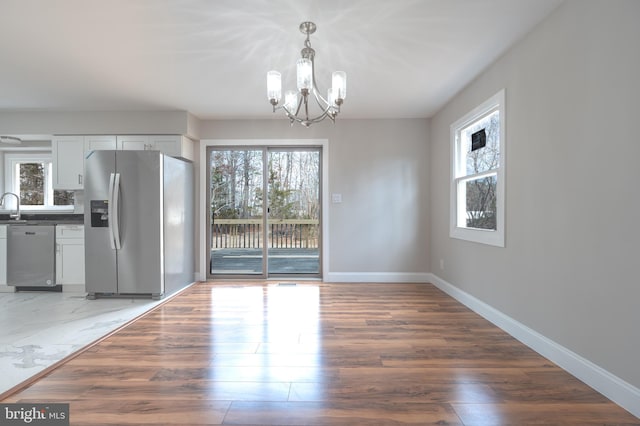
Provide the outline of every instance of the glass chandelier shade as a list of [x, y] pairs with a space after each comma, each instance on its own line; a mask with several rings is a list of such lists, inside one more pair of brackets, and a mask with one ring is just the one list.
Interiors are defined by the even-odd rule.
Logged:
[[311, 90], [312, 86], [312, 75], [313, 71], [312, 64], [311, 60], [307, 58], [301, 58], [296, 61], [297, 79], [297, 87], [299, 91], [307, 90]]
[[[280, 105], [282, 94], [282, 80], [280, 72], [271, 70], [267, 74], [267, 96], [273, 107], [273, 112], [282, 108], [292, 125], [297, 122], [308, 128], [313, 123], [320, 122], [327, 118], [334, 122], [346, 97], [346, 73], [342, 71], [333, 71], [332, 76], [332, 87], [328, 89], [326, 99], [319, 93], [317, 84], [315, 80], [315, 52], [310, 43], [310, 35], [316, 31], [316, 25], [312, 22], [303, 22], [299, 28], [302, 33], [306, 35], [305, 46], [301, 52], [301, 58], [296, 61], [296, 86], [298, 91], [287, 91], [285, 95], [284, 104]], [[309, 112], [313, 108], [319, 108], [320, 112], [314, 116]], [[315, 102], [316, 107], [312, 106]]]
[[335, 98], [337, 99], [344, 100], [346, 97], [346, 73], [343, 71], [334, 71], [332, 74], [332, 88], [335, 92]]
[[293, 111], [297, 110], [298, 102], [298, 94], [296, 91], [290, 90], [286, 92], [285, 97], [285, 102], [284, 106], [285, 110], [292, 111]]
[[268, 99], [271, 100], [273, 99], [279, 102], [281, 98], [282, 93], [281, 84], [281, 76], [280, 72], [271, 70], [267, 74], [267, 89]]

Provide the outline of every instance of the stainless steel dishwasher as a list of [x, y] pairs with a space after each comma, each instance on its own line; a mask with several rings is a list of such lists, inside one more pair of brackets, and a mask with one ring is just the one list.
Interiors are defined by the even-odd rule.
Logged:
[[7, 285], [21, 287], [55, 287], [55, 225], [24, 225], [10, 225], [8, 229], [7, 244]]

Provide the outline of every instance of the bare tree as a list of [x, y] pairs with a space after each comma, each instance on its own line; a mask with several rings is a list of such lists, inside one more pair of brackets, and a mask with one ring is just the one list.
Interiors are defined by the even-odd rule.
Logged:
[[[497, 178], [495, 174], [491, 174], [467, 181], [466, 186], [467, 226], [472, 228], [489, 229], [497, 229], [496, 216], [496, 200]], [[499, 136], [500, 125], [498, 112], [496, 112], [465, 130], [467, 137], [479, 130], [484, 129], [486, 133], [486, 146], [471, 151], [471, 143], [468, 144], [470, 151], [467, 155], [467, 174], [477, 174], [497, 169], [500, 157]]]

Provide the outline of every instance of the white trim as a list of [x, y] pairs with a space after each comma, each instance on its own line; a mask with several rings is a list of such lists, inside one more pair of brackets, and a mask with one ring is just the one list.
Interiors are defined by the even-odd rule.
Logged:
[[427, 280], [446, 293], [532, 349], [550, 360], [635, 416], [640, 418], [640, 390], [632, 385], [590, 361], [539, 333], [446, 281], [434, 274], [429, 274], [431, 279]]
[[[16, 190], [16, 180], [18, 179], [15, 168], [16, 163], [22, 163], [41, 162], [49, 165], [44, 174], [44, 185], [46, 189], [45, 198], [45, 202], [49, 202], [53, 203], [53, 195], [55, 190], [52, 186], [52, 157], [51, 152], [41, 152], [36, 152], [4, 153], [4, 160], [5, 177], [4, 184], [4, 192], [13, 192], [19, 195], [20, 190]], [[66, 205], [56, 206], [52, 204], [36, 205], [20, 205], [21, 212], [37, 212], [41, 213], [48, 212], [73, 212], [75, 207], [72, 205]], [[9, 198], [4, 207], [0, 207], [0, 211], [4, 212], [8, 212], [16, 209], [15, 198]]]
[[395, 283], [402, 282], [421, 283], [430, 282], [431, 274], [427, 273], [408, 273], [398, 272], [394, 273], [380, 272], [330, 272], [324, 281], [329, 282], [348, 282], [352, 283], [357, 282], [382, 283]]
[[[206, 210], [206, 192], [208, 188], [207, 181], [207, 148], [211, 146], [322, 146], [322, 152], [322, 277], [325, 282], [328, 275], [329, 267], [329, 179], [329, 139], [202, 139], [200, 143], [199, 161], [200, 165], [199, 212], [199, 228], [201, 237], [207, 235], [207, 218], [203, 214]], [[200, 241], [199, 263], [196, 267], [199, 280], [207, 280], [208, 250], [205, 237], [204, 241]]]
[[[500, 247], [505, 247], [505, 182], [506, 170], [506, 123], [505, 88], [500, 91], [451, 124], [450, 129], [450, 237]], [[499, 111], [500, 126], [499, 157], [499, 164], [497, 168], [489, 171], [497, 174], [496, 202], [496, 219], [497, 223], [496, 230], [490, 230], [467, 228], [458, 226], [458, 210], [457, 206], [459, 201], [458, 181], [469, 176], [457, 176], [459, 140], [458, 139], [458, 132], [484, 116], [488, 115], [496, 110]]]

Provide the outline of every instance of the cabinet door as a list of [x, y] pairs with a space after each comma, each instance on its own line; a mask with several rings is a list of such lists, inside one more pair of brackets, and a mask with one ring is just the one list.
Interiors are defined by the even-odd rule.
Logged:
[[84, 226], [80, 225], [58, 225], [56, 228], [56, 284], [85, 284], [85, 270], [84, 261], [85, 257], [84, 248]]
[[177, 135], [170, 135], [166, 136], [150, 136], [150, 142], [154, 149], [158, 150], [169, 156], [191, 160], [193, 160], [193, 148], [192, 141], [188, 138]]
[[54, 189], [72, 190], [83, 189], [84, 139], [82, 136], [55, 136], [52, 141], [52, 173], [53, 171], [52, 183]]
[[82, 239], [66, 239], [59, 241], [56, 245], [56, 284], [85, 284], [84, 251], [84, 244]]
[[166, 155], [174, 157], [181, 157], [181, 136], [171, 135], [173, 136], [150, 136], [150, 142], [154, 149], [160, 151]]
[[150, 144], [149, 137], [144, 135], [138, 135], [134, 136], [117, 136], [117, 150], [147, 150], [152, 149]]
[[1, 224], [0, 229], [0, 285], [6, 286], [7, 282], [7, 226]]
[[116, 136], [106, 135], [108, 136], [84, 136], [84, 146], [85, 154], [91, 151], [96, 150], [117, 150], [117, 141]]

